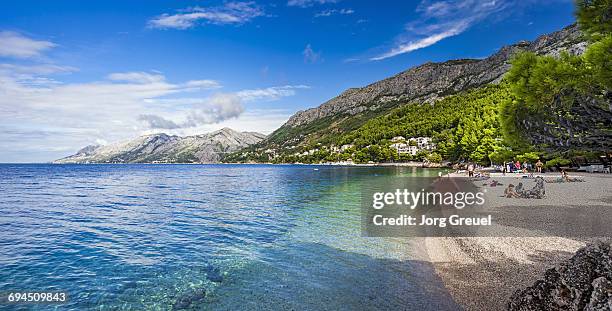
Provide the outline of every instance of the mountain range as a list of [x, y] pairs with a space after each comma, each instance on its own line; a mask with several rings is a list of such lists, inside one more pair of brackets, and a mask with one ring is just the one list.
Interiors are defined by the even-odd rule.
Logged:
[[582, 52], [587, 45], [581, 38], [577, 25], [572, 25], [560, 31], [541, 36], [532, 42], [524, 41], [501, 48], [498, 52], [484, 59], [468, 59], [452, 60], [440, 63], [429, 62], [407, 70], [391, 77], [371, 84], [361, 88], [352, 88], [345, 91], [338, 96], [324, 103], [318, 107], [298, 112], [291, 117], [285, 125], [292, 127], [301, 126], [326, 117], [358, 114], [367, 110], [376, 110], [384, 107], [386, 103], [391, 101], [416, 102], [431, 102], [445, 96], [489, 83], [497, 83], [510, 67], [509, 61], [513, 55], [520, 51], [531, 51], [537, 54], [558, 55], [560, 51], [566, 51], [577, 54]]
[[491, 56], [480, 59], [461, 59], [435, 63], [429, 62], [409, 69], [390, 77], [360, 88], [351, 88], [317, 107], [295, 113], [288, 121], [262, 141], [237, 154], [226, 157], [226, 162], [259, 161], [270, 161], [272, 157], [260, 156], [265, 152], [276, 157], [316, 149], [318, 145], [328, 145], [338, 137], [357, 130], [369, 121], [392, 112], [399, 107], [411, 104], [432, 104], [452, 95], [458, 94], [492, 84], [499, 84], [510, 68], [512, 58], [520, 52], [532, 52], [538, 55], [558, 56], [563, 52], [578, 55], [584, 52], [588, 44], [577, 25], [573, 24], [561, 30], [540, 36], [533, 41], [523, 41], [503, 47]]
[[183, 137], [160, 134], [142, 136], [136, 139], [105, 146], [87, 146], [74, 155], [54, 161], [56, 163], [182, 163], [243, 162], [247, 161], [268, 162], [275, 156], [307, 150], [331, 137], [335, 137], [358, 129], [371, 119], [382, 116], [399, 107], [409, 104], [430, 104], [449, 96], [490, 84], [498, 84], [510, 67], [510, 61], [518, 52], [527, 51], [540, 55], [550, 55], [557, 56], [563, 51], [573, 54], [581, 54], [588, 44], [575, 24], [556, 32], [540, 36], [534, 41], [522, 41], [502, 48], [491, 56], [481, 59], [462, 59], [436, 63], [430, 62], [409, 69], [393, 76], [360, 88], [351, 88], [317, 107], [295, 113], [285, 124], [268, 136], [251, 132], [237, 132], [228, 128], [207, 134]]
[[[284, 124], [261, 142], [249, 148], [251, 155], [261, 154], [264, 150], [273, 150], [275, 154], [306, 150], [330, 137], [337, 136], [357, 129], [369, 120], [383, 115], [400, 106], [410, 104], [423, 104], [436, 102], [448, 96], [487, 85], [499, 83], [510, 67], [513, 56], [522, 51], [532, 52], [538, 55], [548, 55], [557, 56], [563, 51], [573, 54], [582, 54], [587, 47], [587, 43], [577, 25], [573, 24], [559, 31], [543, 35], [532, 41], [522, 41], [502, 48], [491, 56], [481, 59], [462, 59], [436, 63], [430, 62], [414, 67], [390, 77], [360, 88], [351, 88], [317, 107], [297, 112]], [[241, 161], [246, 159], [232, 155], [230, 161]], [[252, 155], [245, 160], [251, 160]]]
[[59, 164], [68, 163], [214, 163], [219, 162], [224, 155], [261, 141], [265, 138], [264, 134], [253, 132], [238, 132], [229, 128], [225, 128], [206, 134], [183, 137], [161, 133], [141, 136], [135, 139], [120, 142], [103, 146], [95, 145], [88, 146], [80, 150], [76, 154], [54, 161]]

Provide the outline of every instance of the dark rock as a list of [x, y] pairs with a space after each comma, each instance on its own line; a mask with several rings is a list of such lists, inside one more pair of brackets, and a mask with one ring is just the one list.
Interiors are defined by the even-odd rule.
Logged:
[[508, 310], [534, 311], [539, 310], [612, 310], [612, 249], [609, 243], [598, 242], [581, 248], [573, 257], [559, 265], [559, 267], [547, 270], [543, 280], [536, 281], [533, 286], [514, 292], [508, 304]]
[[196, 302], [200, 301], [204, 299], [206, 295], [206, 291], [203, 289], [197, 289], [195, 290], [187, 293], [179, 297], [174, 304], [172, 309], [175, 310], [180, 310], [189, 308], [194, 302]]
[[212, 282], [216, 282], [219, 283], [223, 281], [223, 277], [219, 269], [219, 268], [209, 265], [208, 267], [207, 265], [206, 278]]
[[612, 282], [604, 277], [600, 277], [596, 279], [592, 282], [593, 290], [591, 294], [590, 300], [585, 310], [593, 311], [608, 310], [612, 310]]

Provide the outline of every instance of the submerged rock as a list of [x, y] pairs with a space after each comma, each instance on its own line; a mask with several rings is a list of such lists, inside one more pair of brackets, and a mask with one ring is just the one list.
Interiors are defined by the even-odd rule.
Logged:
[[534, 311], [538, 310], [572, 310], [607, 311], [612, 310], [612, 247], [610, 243], [599, 242], [581, 248], [573, 257], [559, 265], [557, 269], [553, 268], [546, 271], [543, 280], [536, 281], [533, 286], [514, 292], [508, 304], [508, 310]]
[[191, 291], [182, 295], [177, 299], [172, 308], [174, 310], [180, 310], [189, 308], [194, 302], [196, 302], [200, 301], [204, 299], [206, 295], [206, 291], [203, 289], [197, 289], [193, 291]]
[[214, 282], [219, 283], [223, 281], [223, 277], [220, 271], [220, 269], [211, 265], [208, 265], [206, 269], [206, 278], [212, 282]]

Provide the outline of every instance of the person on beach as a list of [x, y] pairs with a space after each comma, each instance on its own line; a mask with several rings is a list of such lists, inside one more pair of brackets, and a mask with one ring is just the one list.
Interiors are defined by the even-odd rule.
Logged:
[[521, 165], [520, 161], [517, 160], [514, 165], [515, 167], [515, 171], [520, 172], [521, 170]]
[[563, 168], [561, 172], [561, 177], [563, 181], [569, 181], [569, 176], [565, 170]]
[[543, 164], [539, 158], [536, 164], [536, 168], [538, 173], [542, 173], [542, 170]]
[[474, 165], [471, 163], [470, 163], [467, 168], [468, 173], [468, 177], [474, 177]]
[[513, 184], [509, 184], [507, 188], [504, 191], [504, 196], [507, 198], [518, 198], [521, 196], [515, 191], [515, 187]]
[[523, 190], [523, 186], [522, 182], [519, 182], [515, 189], [515, 192], [520, 196], [522, 194]]
[[584, 182], [584, 180], [580, 178], [571, 178], [568, 173], [564, 170], [562, 170], [561, 174], [561, 178], [563, 182]]
[[544, 178], [540, 176], [539, 176], [535, 179], [536, 183], [535, 185], [532, 189], [521, 191], [520, 196], [521, 198], [536, 199], [540, 199], [544, 198], [545, 195]]
[[502, 171], [502, 176], [505, 176], [507, 171], [507, 165], [505, 164], [503, 164]]

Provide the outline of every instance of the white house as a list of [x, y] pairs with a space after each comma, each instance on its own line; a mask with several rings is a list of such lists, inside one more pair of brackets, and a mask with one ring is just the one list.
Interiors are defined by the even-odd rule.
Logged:
[[403, 143], [395, 143], [391, 145], [390, 146], [390, 147], [396, 150], [398, 154], [407, 154], [416, 155], [416, 154], [418, 150], [417, 146], [410, 146], [409, 144]]
[[418, 150], [417, 146], [408, 146], [408, 153], [409, 153], [414, 156], [418, 151]]
[[431, 151], [431, 150], [435, 149], [435, 144], [432, 143], [432, 139], [429, 137], [418, 137], [416, 138], [413, 137], [409, 138], [409, 141], [415, 141], [418, 148], [419, 149], [423, 149]]

